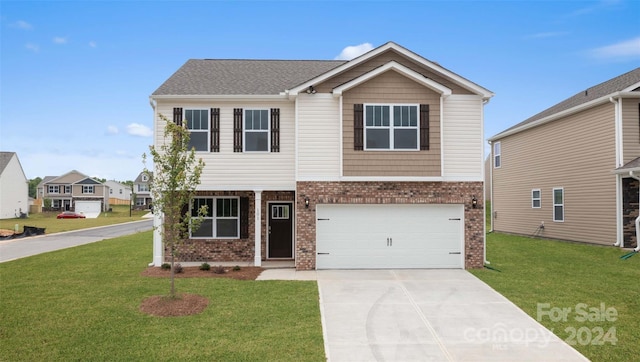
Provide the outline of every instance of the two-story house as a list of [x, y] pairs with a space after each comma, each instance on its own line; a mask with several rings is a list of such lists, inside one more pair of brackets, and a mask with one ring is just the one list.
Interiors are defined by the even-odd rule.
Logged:
[[134, 181], [133, 191], [135, 198], [134, 204], [136, 209], [150, 209], [152, 206], [152, 198], [150, 188], [150, 184], [152, 180], [153, 175], [149, 173], [143, 171], [138, 175]]
[[640, 67], [583, 90], [488, 139], [492, 146], [492, 228], [496, 231], [597, 244], [639, 248], [636, 235], [639, 223], [640, 135]]
[[109, 188], [100, 182], [75, 170], [73, 170], [61, 176], [46, 176], [39, 185], [37, 195], [45, 200], [50, 200], [50, 209], [55, 210], [74, 211], [87, 214], [98, 214], [103, 211], [107, 211], [109, 207]]
[[29, 207], [28, 182], [16, 152], [0, 152], [0, 219], [4, 219], [15, 218], [25, 216], [29, 213]]
[[108, 180], [103, 184], [109, 187], [109, 205], [131, 205], [132, 189], [130, 186], [121, 183], [114, 180]]
[[[206, 164], [192, 207], [207, 205], [208, 213], [199, 229], [190, 231], [188, 243], [178, 257], [183, 261], [250, 261], [259, 266], [263, 260], [294, 260], [297, 269], [365, 268], [480, 268], [484, 262], [483, 163], [483, 106], [493, 96], [492, 92], [397, 44], [390, 42], [350, 61], [191, 59], [183, 65], [150, 96], [154, 114], [155, 146], [164, 142], [161, 114], [190, 130], [190, 143]], [[155, 232], [153, 265], [159, 266], [165, 259], [160, 232]]]

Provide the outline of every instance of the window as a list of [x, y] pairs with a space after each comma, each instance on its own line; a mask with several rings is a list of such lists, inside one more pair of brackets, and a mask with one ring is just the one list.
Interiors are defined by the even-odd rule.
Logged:
[[112, 194], [113, 194], [113, 189], [109, 189], [109, 193]]
[[539, 189], [533, 189], [532, 192], [531, 196], [532, 204], [532, 208], [541, 208], [541, 190]]
[[269, 152], [269, 110], [252, 110], [248, 109], [245, 110], [244, 127], [244, 151]]
[[563, 188], [553, 188], [553, 220], [556, 222], [564, 222], [564, 192]]
[[381, 150], [418, 150], [418, 105], [365, 105], [365, 149], [370, 150], [380, 149]]
[[148, 181], [148, 177], [147, 174], [142, 174], [141, 179], [143, 182], [147, 182]]
[[497, 142], [493, 144], [493, 150], [494, 164], [494, 168], [500, 168], [501, 166], [501, 143], [499, 142]]
[[71, 194], [71, 185], [65, 185], [64, 188], [64, 193], [67, 194]]
[[59, 186], [57, 185], [49, 185], [48, 188], [48, 193], [51, 194], [58, 194], [59, 192]]
[[119, 194], [122, 195], [123, 194], [123, 190], [121, 189], [119, 189]]
[[138, 192], [147, 192], [149, 191], [149, 187], [148, 184], [138, 184]]
[[82, 188], [82, 193], [85, 194], [93, 194], [94, 192], [94, 186], [92, 185], [83, 185]]
[[193, 148], [197, 151], [208, 151], [209, 139], [209, 129], [208, 110], [200, 110], [186, 109], [184, 117], [186, 121], [186, 127], [190, 132], [189, 149]]
[[271, 218], [274, 219], [289, 219], [289, 205], [272, 205], [271, 210]]
[[206, 205], [206, 212], [204, 215], [203, 220], [200, 226], [197, 230], [191, 230], [191, 237], [196, 238], [239, 238], [240, 229], [239, 206], [239, 198], [194, 198], [192, 204], [191, 213], [192, 217], [198, 217], [198, 210]]

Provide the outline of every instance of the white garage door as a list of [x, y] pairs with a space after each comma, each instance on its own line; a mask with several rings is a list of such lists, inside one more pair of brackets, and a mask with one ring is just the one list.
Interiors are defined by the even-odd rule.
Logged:
[[320, 269], [412, 268], [464, 268], [464, 205], [388, 205], [351, 205], [321, 204], [316, 207], [317, 252], [316, 267]]
[[86, 215], [91, 215], [100, 214], [101, 210], [101, 202], [99, 201], [76, 201], [75, 204], [75, 212], [80, 213], [82, 213]]

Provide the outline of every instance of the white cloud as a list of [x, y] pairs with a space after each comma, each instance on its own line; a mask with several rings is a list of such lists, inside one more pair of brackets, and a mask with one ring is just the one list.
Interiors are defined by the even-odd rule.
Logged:
[[27, 22], [22, 20], [18, 20], [10, 25], [11, 27], [20, 29], [25, 30], [29, 30], [33, 29], [33, 28], [31, 24]]
[[110, 134], [118, 134], [119, 132], [118, 128], [116, 126], [110, 125], [107, 128], [107, 133]]
[[131, 135], [143, 137], [151, 137], [153, 134], [152, 130], [148, 127], [144, 125], [135, 123], [134, 123], [127, 125], [127, 133]]
[[95, 41], [91, 41], [90, 40], [89, 45], [91, 48], [95, 48], [97, 47], [97, 43]]
[[616, 59], [623, 60], [640, 58], [640, 35], [638, 37], [613, 44], [593, 49], [589, 52], [593, 57], [603, 59]]
[[25, 48], [29, 50], [37, 53], [38, 51], [39, 53], [39, 46], [37, 44], [31, 43], [27, 43], [25, 46]]
[[58, 44], [66, 44], [68, 41], [69, 40], [65, 37], [54, 37], [53, 39], [53, 43]]
[[372, 44], [368, 43], [364, 43], [358, 45], [345, 47], [342, 51], [338, 56], [333, 59], [337, 60], [350, 60], [363, 54], [373, 49]]

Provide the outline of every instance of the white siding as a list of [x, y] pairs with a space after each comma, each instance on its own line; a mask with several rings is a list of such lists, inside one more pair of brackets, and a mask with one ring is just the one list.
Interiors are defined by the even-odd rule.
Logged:
[[13, 155], [3, 171], [0, 175], [0, 219], [6, 219], [13, 218], [20, 215], [20, 212], [29, 213], [28, 196], [28, 182], [16, 155]]
[[443, 148], [443, 176], [447, 178], [465, 178], [465, 180], [482, 181], [483, 177], [482, 169], [483, 163], [483, 109], [482, 100], [479, 96], [461, 95], [452, 95], [444, 99], [442, 140]]
[[311, 95], [301, 94], [298, 98], [298, 169], [297, 180], [305, 181], [336, 180], [340, 177], [340, 118], [339, 100], [328, 94], [315, 94]]
[[[171, 120], [173, 116], [173, 107], [180, 107], [184, 109], [201, 109], [220, 108], [220, 152], [197, 152], [196, 156], [201, 158], [205, 163], [205, 167], [201, 176], [201, 183], [198, 189], [205, 190], [245, 190], [252, 189], [275, 190], [290, 190], [295, 189], [294, 112], [294, 103], [289, 101], [200, 101], [158, 101], [157, 112]], [[267, 152], [263, 153], [247, 152], [233, 152], [233, 108], [254, 109], [280, 108], [280, 152]], [[155, 125], [155, 145], [163, 143], [164, 123], [157, 121]]]

